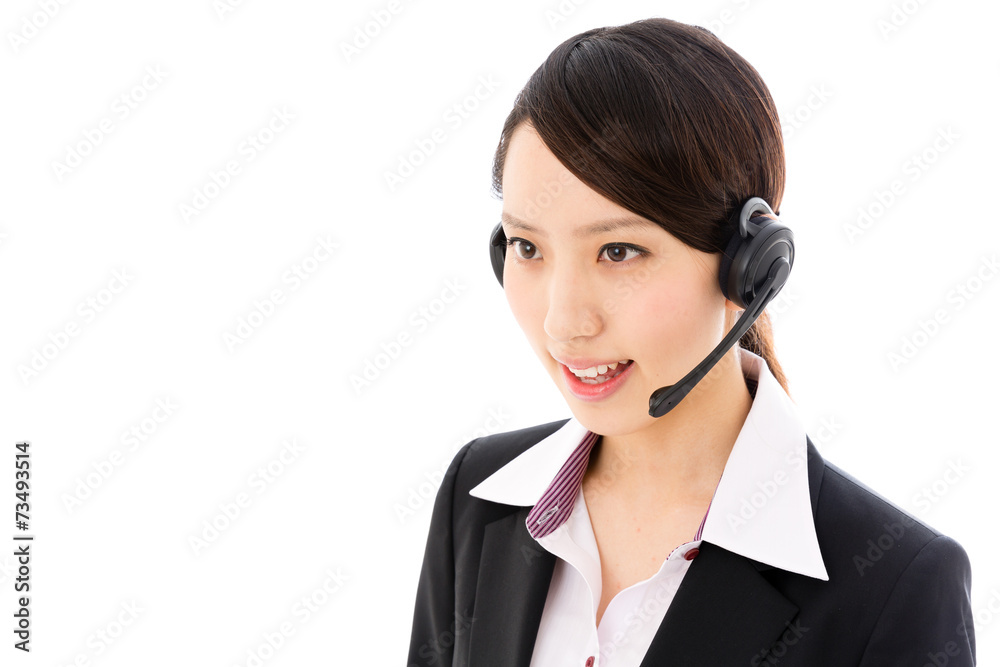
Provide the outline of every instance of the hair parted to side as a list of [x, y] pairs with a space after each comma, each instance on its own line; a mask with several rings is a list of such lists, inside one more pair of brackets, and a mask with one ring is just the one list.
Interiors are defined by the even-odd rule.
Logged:
[[[502, 198], [502, 177], [506, 154], [513, 131], [523, 123], [530, 125], [557, 159], [580, 180], [607, 199], [658, 224], [677, 239], [702, 252], [721, 253], [734, 230], [728, 221], [748, 197], [762, 197], [778, 215], [785, 182], [784, 148], [778, 115], [769, 91], [755, 68], [706, 29], [663, 18], [650, 18], [623, 25], [589, 29], [559, 44], [533, 74], [518, 95], [506, 120], [493, 161], [492, 188], [494, 195]], [[740, 340], [739, 345], [761, 356], [787, 394], [787, 380], [776, 357], [770, 320], [766, 310]]]

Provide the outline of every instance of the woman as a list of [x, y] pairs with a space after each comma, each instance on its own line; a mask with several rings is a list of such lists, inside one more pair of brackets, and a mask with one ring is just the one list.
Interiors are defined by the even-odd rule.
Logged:
[[[437, 494], [417, 596], [409, 657], [410, 665], [636, 666], [640, 665], [974, 665], [975, 646], [970, 600], [970, 563], [962, 546], [899, 509], [820, 456], [799, 420], [773, 347], [767, 315], [762, 313], [734, 347], [724, 341], [746, 309], [748, 324], [781, 286], [793, 262], [791, 235], [776, 221], [785, 179], [781, 130], [771, 96], [755, 69], [706, 30], [659, 18], [586, 31], [559, 45], [526, 84], [505, 124], [494, 162], [493, 184], [504, 203], [494, 265], [516, 320], [569, 406], [573, 418], [472, 440], [456, 455]], [[749, 238], [777, 228], [775, 248], [745, 294], [728, 281], [740, 264], [740, 224]], [[663, 393], [718, 348], [721, 355], [683, 391], [661, 404]]]

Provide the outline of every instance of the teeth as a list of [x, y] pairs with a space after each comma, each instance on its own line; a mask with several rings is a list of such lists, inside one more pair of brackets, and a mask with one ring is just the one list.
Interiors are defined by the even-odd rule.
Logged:
[[600, 365], [584, 369], [570, 369], [575, 375], [581, 378], [595, 378], [599, 375], [603, 375], [610, 370], [615, 370], [619, 364], [626, 364], [629, 360], [623, 360], [604, 365]]

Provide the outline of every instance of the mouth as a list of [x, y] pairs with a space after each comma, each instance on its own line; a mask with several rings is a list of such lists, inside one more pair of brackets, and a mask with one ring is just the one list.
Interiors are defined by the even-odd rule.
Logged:
[[588, 401], [598, 401], [608, 397], [624, 384], [630, 376], [634, 365], [633, 360], [624, 360], [607, 364], [601, 364], [585, 369], [571, 369], [564, 364], [560, 364], [566, 385], [570, 392], [578, 399]]
[[584, 369], [574, 369], [567, 367], [582, 383], [589, 384], [601, 384], [617, 376], [626, 370], [633, 362], [632, 360], [624, 360], [607, 364], [603, 364]]

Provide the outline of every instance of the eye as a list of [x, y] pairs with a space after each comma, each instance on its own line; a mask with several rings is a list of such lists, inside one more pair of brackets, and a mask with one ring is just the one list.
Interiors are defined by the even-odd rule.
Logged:
[[[608, 244], [602, 247], [600, 254], [602, 255], [606, 253], [608, 258], [614, 263], [621, 263], [635, 257], [647, 254], [645, 250], [623, 243], [616, 243], [614, 244]], [[630, 252], [634, 254], [629, 255]]]
[[529, 260], [540, 259], [541, 255], [537, 247], [533, 244], [521, 238], [515, 237], [510, 237], [507, 242], [507, 246], [513, 246], [517, 258], [525, 261]]

